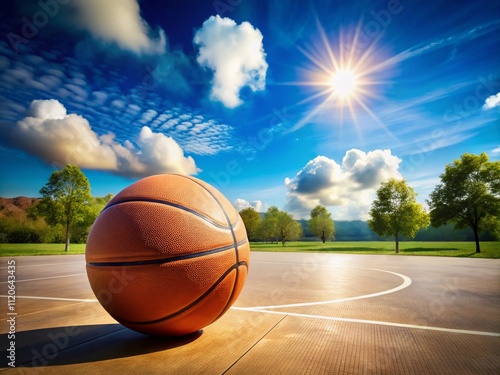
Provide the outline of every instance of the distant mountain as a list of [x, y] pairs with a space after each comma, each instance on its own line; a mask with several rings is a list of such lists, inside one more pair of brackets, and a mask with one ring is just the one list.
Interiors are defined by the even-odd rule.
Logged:
[[[340, 241], [392, 241], [395, 239], [391, 236], [380, 237], [370, 229], [366, 221], [358, 220], [334, 220], [335, 230], [335, 240]], [[455, 229], [453, 223], [436, 228], [429, 226], [427, 229], [419, 230], [414, 239], [402, 237], [400, 240], [428, 241], [474, 241], [474, 236], [471, 228]], [[306, 219], [296, 220], [302, 225], [304, 236], [306, 240], [315, 238], [308, 229]], [[486, 241], [496, 240], [490, 232], [486, 231], [480, 234], [480, 241]]]

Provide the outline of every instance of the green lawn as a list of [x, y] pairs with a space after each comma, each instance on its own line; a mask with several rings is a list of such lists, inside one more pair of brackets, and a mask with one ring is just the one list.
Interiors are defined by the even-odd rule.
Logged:
[[[383, 241], [363, 242], [328, 242], [324, 244], [320, 242], [292, 242], [288, 243], [283, 247], [280, 243], [279, 245], [266, 243], [251, 243], [251, 249], [255, 251], [290, 252], [317, 252], [363, 254], [395, 254], [393, 242], [381, 242]], [[481, 254], [475, 254], [475, 242], [420, 242], [412, 241], [410, 242], [400, 242], [400, 255], [422, 255], [481, 258], [500, 258], [500, 242], [481, 242]], [[69, 253], [64, 251], [64, 244], [0, 244], [0, 256], [40, 255], [53, 255], [84, 254], [85, 250], [85, 244], [71, 244]]]
[[[317, 252], [340, 253], [365, 254], [395, 254], [395, 246], [394, 242], [373, 241], [343, 242], [336, 242], [328, 242], [324, 244], [320, 242], [292, 242], [288, 243], [283, 247], [280, 243], [279, 245], [266, 243], [251, 243], [251, 249], [257, 251], [292, 252]], [[410, 241], [408, 242], [400, 242], [400, 251], [399, 255], [423, 255], [440, 256], [463, 257], [486, 258], [500, 258], [500, 242], [481, 242], [481, 254], [475, 254], [475, 242], [424, 242]]]
[[78, 254], [85, 254], [85, 244], [70, 244], [69, 253], [64, 251], [65, 244], [12, 244], [2, 243], [0, 246], [0, 256], [13, 256], [36, 255], [55, 255]]

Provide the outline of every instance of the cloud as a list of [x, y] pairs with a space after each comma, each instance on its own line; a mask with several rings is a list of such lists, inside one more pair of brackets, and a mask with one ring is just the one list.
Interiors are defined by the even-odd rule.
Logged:
[[483, 109], [488, 110], [488, 109], [492, 109], [496, 107], [500, 107], [500, 92], [495, 95], [492, 95], [486, 99], [484, 106], [483, 104]]
[[430, 42], [426, 42], [416, 45], [381, 63], [381, 65], [387, 66], [392, 65], [417, 56], [442, 48], [452, 45], [456, 48], [457, 45], [468, 42], [484, 35], [495, 32], [500, 26], [500, 20], [495, 20], [490, 22], [476, 26], [473, 28], [454, 35], [449, 36], [445, 38], [436, 39]]
[[156, 36], [152, 37], [153, 32], [147, 23], [140, 15], [140, 8], [137, 0], [106, 1], [96, 0], [76, 0], [73, 4], [76, 8], [77, 26], [89, 32], [93, 37], [106, 43], [113, 43], [117, 45], [121, 48], [139, 54], [160, 54], [164, 52], [166, 47], [166, 37], [164, 31], [160, 28], [156, 31]]
[[241, 89], [247, 85], [252, 91], [264, 90], [265, 86], [266, 73], [268, 65], [266, 61], [262, 41], [263, 37], [260, 31], [247, 22], [243, 22], [239, 25], [229, 18], [222, 18], [217, 15], [207, 19], [196, 33], [193, 41], [200, 48], [197, 60], [200, 65], [214, 71], [211, 94], [211, 99], [219, 101], [229, 108], [234, 108], [242, 104], [239, 94]]
[[192, 157], [185, 157], [182, 149], [174, 139], [163, 134], [154, 132], [147, 126], [143, 126], [136, 140], [136, 146], [128, 140], [120, 144], [115, 139], [115, 135], [111, 133], [105, 134], [100, 136], [92, 130], [87, 119], [75, 114], [67, 114], [66, 108], [56, 100], [34, 100], [29, 107], [26, 117], [11, 126], [5, 125], [0, 128], [3, 136], [13, 145], [39, 157], [49, 163], [54, 163], [63, 165], [71, 163], [86, 169], [106, 170], [114, 172], [120, 175], [139, 177], [162, 173], [196, 174], [199, 170]]
[[285, 178], [285, 184], [288, 190], [287, 197], [286, 210], [299, 217], [308, 217], [312, 208], [319, 204], [334, 208], [333, 215], [336, 220], [359, 219], [366, 219], [372, 201], [381, 182], [393, 177], [403, 178], [398, 170], [401, 160], [392, 154], [390, 150], [376, 150], [366, 153], [357, 149], [347, 151], [340, 166], [336, 161], [323, 156], [319, 156], [308, 162], [297, 174], [293, 179]]
[[239, 198], [238, 197], [233, 204], [237, 211], [241, 211], [243, 209], [251, 207], [255, 209], [255, 211], [260, 212], [262, 212], [266, 210], [267, 205], [264, 204], [259, 200], [252, 201], [250, 202], [244, 199]]

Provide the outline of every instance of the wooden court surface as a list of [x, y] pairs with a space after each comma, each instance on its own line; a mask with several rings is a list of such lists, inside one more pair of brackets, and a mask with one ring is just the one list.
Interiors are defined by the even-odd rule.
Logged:
[[[2, 315], [0, 372], [35, 374], [263, 374], [500, 374], [500, 260], [409, 256], [353, 255], [306, 253], [271, 253], [253, 252], [248, 277], [242, 293], [236, 303], [221, 319], [197, 333], [179, 338], [155, 338], [136, 333], [115, 322], [96, 301], [88, 283], [83, 255], [0, 258], [0, 299]], [[8, 367], [9, 334], [7, 287], [8, 274], [7, 261], [14, 259], [16, 264], [15, 340], [16, 368]], [[124, 273], [118, 281], [124, 284], [130, 281]]]

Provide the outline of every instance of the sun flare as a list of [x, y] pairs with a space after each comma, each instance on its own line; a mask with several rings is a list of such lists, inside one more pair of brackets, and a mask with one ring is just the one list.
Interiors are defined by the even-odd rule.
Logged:
[[331, 78], [330, 83], [334, 93], [340, 97], [341, 99], [345, 99], [352, 96], [356, 94], [356, 75], [352, 71], [345, 69], [341, 69], [333, 74]]
[[310, 91], [297, 105], [309, 105], [309, 109], [290, 131], [294, 131], [304, 126], [317, 118], [327, 119], [326, 122], [342, 125], [346, 119], [344, 115], [348, 115], [361, 139], [363, 135], [362, 127], [358, 120], [358, 116], [366, 115], [391, 137], [392, 135], [384, 124], [370, 108], [371, 102], [379, 97], [381, 88], [376, 88], [388, 82], [381, 78], [387, 75], [386, 70], [394, 64], [391, 59], [384, 60], [377, 49], [376, 40], [367, 47], [361, 46], [359, 41], [360, 25], [353, 33], [343, 34], [342, 29], [339, 33], [328, 36], [318, 20], [318, 28], [319, 38], [304, 47], [297, 46], [298, 50], [307, 58], [309, 65], [303, 68], [303, 80], [285, 83], [291, 85], [301, 86]]

